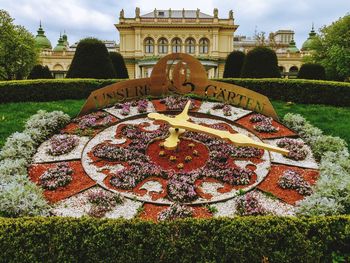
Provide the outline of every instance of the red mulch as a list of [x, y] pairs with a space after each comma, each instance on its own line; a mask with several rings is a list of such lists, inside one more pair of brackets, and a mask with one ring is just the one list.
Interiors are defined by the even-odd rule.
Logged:
[[[177, 172], [188, 172], [199, 168], [204, 166], [209, 156], [209, 151], [207, 147], [202, 143], [190, 140], [185, 139], [181, 139], [177, 150], [168, 150], [158, 145], [165, 140], [155, 140], [154, 142], [150, 143], [146, 151], [146, 153], [149, 157], [151, 161], [165, 170], [174, 170]], [[184, 161], [186, 156], [191, 156], [192, 160], [188, 162]], [[180, 163], [183, 163], [184, 167], [183, 169], [180, 169], [176, 166]], [[176, 161], [170, 161], [169, 158], [171, 156], [176, 156]], [[199, 155], [195, 156], [193, 153], [194, 149], [198, 151]], [[165, 155], [163, 156], [159, 156], [159, 151], [164, 151]], [[188, 145], [192, 143], [196, 146], [192, 148]]]
[[287, 136], [296, 136], [297, 134], [280, 123], [273, 120], [272, 125], [279, 128], [279, 131], [273, 133], [259, 132], [252, 127], [258, 123], [251, 123], [250, 121], [250, 117], [256, 113], [252, 113], [236, 121], [236, 123], [237, 123], [241, 125], [256, 135], [261, 139], [265, 139], [282, 137]]
[[[157, 100], [152, 100], [153, 105], [158, 112], [167, 111], [168, 109], [166, 107], [165, 103], [161, 103], [159, 99], [155, 99]], [[193, 103], [194, 101], [195, 108], [190, 110], [190, 111], [194, 111], [194, 112], [198, 111], [200, 107], [202, 102], [200, 100], [196, 100], [192, 99]]]
[[[158, 205], [147, 203], [146, 202], [143, 206], [144, 210], [139, 214], [139, 217], [146, 220], [151, 220], [155, 222], [157, 222], [157, 218], [159, 213], [169, 207], [170, 206], [164, 205]], [[212, 217], [212, 214], [205, 207], [201, 206], [191, 206], [193, 210], [193, 217], [198, 218], [208, 218]]]
[[143, 196], [148, 193], [146, 189], [140, 189], [146, 182], [151, 181], [155, 181], [159, 182], [162, 186], [162, 192], [159, 192], [161, 193], [151, 191], [149, 194], [150, 195], [152, 200], [155, 201], [161, 198], [163, 198], [167, 196], [167, 180], [159, 177], [155, 177], [153, 176], [144, 180], [137, 185], [133, 190], [133, 192], [141, 196]]
[[285, 170], [292, 170], [297, 172], [301, 174], [306, 181], [313, 185], [315, 184], [319, 176], [319, 171], [311, 169], [308, 169], [291, 166], [283, 165], [272, 165], [269, 173], [262, 183], [259, 184], [258, 189], [262, 190], [262, 191], [270, 193], [289, 204], [294, 205], [297, 201], [301, 200], [305, 197], [293, 189], [285, 189], [281, 188], [278, 184], [278, 180]]
[[[73, 179], [68, 185], [64, 187], [60, 187], [55, 190], [44, 190], [44, 195], [50, 203], [54, 203], [67, 198], [78, 193], [97, 184], [85, 173], [80, 161], [71, 161], [67, 162], [73, 171], [72, 175]], [[39, 177], [47, 170], [56, 166], [58, 163], [45, 163], [43, 164], [34, 164], [29, 167], [28, 173], [31, 180], [37, 184], [39, 184]]]
[[[213, 197], [211, 194], [205, 193], [203, 191], [202, 186], [201, 188], [202, 183], [206, 182], [217, 183], [223, 183], [219, 180], [214, 178], [208, 177], [210, 178], [204, 177], [206, 178], [196, 180], [195, 184], [196, 188], [196, 193], [201, 197], [205, 199], [209, 200]], [[255, 183], [257, 179], [257, 176], [254, 172], [252, 176], [252, 177], [249, 183], [250, 184], [242, 185], [234, 185], [234, 186], [227, 183], [224, 183], [224, 186], [220, 188], [217, 189], [217, 193], [218, 192], [223, 194], [224, 193], [230, 192], [232, 189], [236, 189], [237, 190], [245, 188]]]

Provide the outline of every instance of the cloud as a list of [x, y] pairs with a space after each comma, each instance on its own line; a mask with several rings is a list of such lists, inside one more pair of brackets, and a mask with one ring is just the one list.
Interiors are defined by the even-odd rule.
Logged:
[[123, 8], [127, 17], [134, 17], [135, 7], [141, 7], [141, 14], [151, 12], [154, 8], [161, 9], [195, 9], [200, 8], [202, 12], [212, 15], [214, 7], [219, 9], [219, 17], [227, 17], [230, 9], [234, 10], [235, 22], [239, 27], [236, 34], [253, 36], [255, 29], [268, 33], [283, 29], [290, 29], [295, 31], [297, 44], [299, 48], [306, 39], [314, 21], [316, 29], [328, 24], [349, 12], [350, 8], [350, 0], [321, 1], [317, 0], [294, 0], [289, 2], [278, 0], [205, 0], [199, 1], [177, 0], [105, 0], [101, 1], [91, 0], [62, 0], [58, 1], [52, 0], [18, 0], [14, 1], [0, 0], [0, 7], [10, 12], [11, 16], [15, 18], [15, 22], [24, 26], [35, 34], [41, 19], [47, 35], [55, 46], [60, 32], [66, 30], [71, 43], [87, 36], [93, 36], [101, 39], [118, 40], [119, 36], [114, 24], [118, 22], [119, 12]]

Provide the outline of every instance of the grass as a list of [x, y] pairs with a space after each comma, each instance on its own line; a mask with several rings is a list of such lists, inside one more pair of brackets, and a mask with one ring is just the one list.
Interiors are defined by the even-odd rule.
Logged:
[[[325, 134], [341, 137], [347, 141], [348, 145], [350, 145], [350, 107], [337, 107], [321, 105], [316, 105], [294, 104], [289, 105], [284, 102], [278, 101], [273, 101], [272, 103], [280, 117], [283, 117], [288, 112], [301, 114], [314, 125], [324, 131]], [[45, 102], [37, 102], [9, 103], [0, 105], [0, 147], [2, 147], [7, 137], [14, 132], [23, 130], [25, 121], [32, 115], [41, 109], [49, 111], [60, 110], [68, 114], [72, 117], [76, 116], [80, 110], [85, 100], [61, 100], [63, 101]]]

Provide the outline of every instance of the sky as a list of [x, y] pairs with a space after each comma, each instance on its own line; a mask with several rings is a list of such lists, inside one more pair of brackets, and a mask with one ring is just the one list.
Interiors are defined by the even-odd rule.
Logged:
[[289, 29], [295, 31], [295, 40], [299, 48], [306, 39], [313, 23], [316, 31], [350, 12], [350, 0], [334, 0], [330, 1], [320, 0], [292, 0], [288, 1], [276, 0], [203, 0], [199, 1], [177, 0], [102, 0], [18, 0], [0, 0], [0, 9], [4, 9], [10, 13], [11, 17], [15, 19], [14, 23], [24, 26], [36, 36], [40, 19], [46, 34], [54, 47], [57, 43], [60, 33], [66, 32], [70, 45], [85, 37], [96, 37], [102, 40], [113, 40], [119, 43], [119, 34], [114, 24], [118, 23], [120, 9], [124, 9], [125, 17], [135, 17], [135, 7], [140, 7], [141, 15], [157, 9], [199, 9], [203, 12], [212, 15], [214, 7], [219, 9], [219, 18], [227, 18], [230, 9], [234, 11], [235, 24], [239, 25], [235, 34], [253, 37], [255, 32], [265, 32], [267, 37], [270, 32], [274, 32], [280, 29]]

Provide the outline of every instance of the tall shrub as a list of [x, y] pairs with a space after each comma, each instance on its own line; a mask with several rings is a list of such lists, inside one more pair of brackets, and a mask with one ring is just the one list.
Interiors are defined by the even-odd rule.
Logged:
[[109, 53], [116, 75], [115, 77], [118, 79], [125, 79], [129, 78], [128, 73], [123, 56], [120, 53], [116, 52], [111, 52]]
[[257, 47], [252, 50], [248, 52], [244, 61], [242, 70], [241, 77], [246, 78], [280, 78], [281, 76], [278, 66], [278, 62], [277, 57], [275, 52], [269, 48], [265, 47]]
[[53, 79], [53, 77], [48, 67], [49, 66], [43, 66], [39, 64], [34, 66], [29, 74], [28, 79]]
[[314, 63], [307, 63], [302, 65], [299, 71], [298, 76], [299, 79], [308, 79], [321, 80], [325, 80], [326, 78], [325, 68], [322, 65]]
[[86, 38], [81, 40], [78, 45], [70, 67], [67, 74], [67, 78], [93, 78], [100, 79], [115, 78], [115, 72], [107, 49], [103, 42], [95, 38]]
[[226, 78], [238, 78], [240, 77], [243, 64], [244, 63], [245, 53], [244, 53], [240, 51], [233, 51], [227, 56], [226, 61], [223, 77]]

